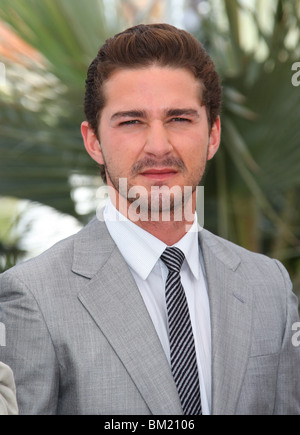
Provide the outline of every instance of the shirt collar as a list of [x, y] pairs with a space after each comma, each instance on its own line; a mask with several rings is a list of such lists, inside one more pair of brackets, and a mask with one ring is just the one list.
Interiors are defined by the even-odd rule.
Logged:
[[174, 246], [179, 248], [184, 254], [187, 262], [192, 272], [196, 279], [199, 279], [200, 273], [199, 251], [200, 247], [199, 248], [198, 226], [197, 213], [195, 213], [195, 217], [194, 222], [191, 228]]
[[[104, 211], [103, 217], [109, 232], [128, 265], [144, 280], [146, 280], [167, 246], [166, 244], [125, 217], [115, 207], [109, 198]], [[195, 278], [198, 279], [200, 275], [199, 250], [197, 214], [195, 214], [195, 220], [190, 230], [174, 246], [180, 248], [185, 255], [186, 260]]]

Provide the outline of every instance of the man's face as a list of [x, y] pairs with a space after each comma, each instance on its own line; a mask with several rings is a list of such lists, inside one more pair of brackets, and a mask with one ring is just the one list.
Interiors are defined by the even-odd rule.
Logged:
[[[207, 160], [212, 158], [218, 149], [220, 136], [220, 119], [209, 129], [206, 108], [201, 105], [201, 85], [190, 72], [184, 69], [176, 69], [154, 66], [148, 68], [119, 70], [112, 75], [104, 85], [106, 104], [102, 112], [98, 133], [100, 145], [89, 127], [83, 128], [83, 135], [87, 150], [98, 163], [105, 165], [108, 184], [118, 192], [120, 178], [127, 178], [127, 191], [134, 186], [141, 186], [147, 190], [150, 199], [152, 186], [180, 187], [182, 193], [184, 186], [191, 186], [194, 191], [204, 175]], [[127, 193], [121, 192], [122, 196]]]

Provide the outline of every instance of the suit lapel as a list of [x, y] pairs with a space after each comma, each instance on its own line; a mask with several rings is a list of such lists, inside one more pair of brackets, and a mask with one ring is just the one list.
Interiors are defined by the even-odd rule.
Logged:
[[212, 341], [212, 411], [214, 415], [234, 414], [235, 412], [248, 360], [251, 340], [252, 304], [252, 292], [247, 290], [241, 276], [237, 272], [240, 262], [240, 258], [228, 248], [216, 237], [203, 230], [200, 234], [200, 239], [204, 260], [207, 278], [211, 313]]
[[[105, 224], [94, 221], [93, 227], [77, 240], [74, 257], [73, 271], [80, 274], [91, 278], [87, 286], [82, 290], [78, 296], [80, 300], [101, 330], [124, 365], [148, 406], [152, 414], [178, 414], [182, 413], [178, 395], [167, 360], [152, 322], [139, 291], [125, 261], [107, 232]], [[96, 237], [98, 232], [100, 239]]]

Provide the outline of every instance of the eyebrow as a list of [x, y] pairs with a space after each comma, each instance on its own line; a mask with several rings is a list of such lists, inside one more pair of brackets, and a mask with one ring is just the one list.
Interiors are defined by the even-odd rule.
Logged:
[[146, 117], [146, 112], [141, 110], [131, 110], [129, 111], [123, 111], [117, 112], [111, 116], [111, 121], [113, 121], [120, 118], [142, 118]]
[[169, 109], [165, 112], [168, 117], [174, 117], [186, 115], [184, 116], [190, 116], [198, 118], [200, 116], [198, 111], [194, 109], [182, 108], [184, 109]]
[[[197, 118], [200, 116], [198, 111], [194, 109], [188, 108], [185, 108], [181, 109], [167, 109], [164, 111], [164, 115], [168, 117], [189, 116], [191, 116]], [[121, 111], [117, 112], [112, 115], [111, 120], [112, 121], [116, 120], [120, 118], [146, 118], [147, 116], [147, 112], [143, 110], [131, 110], [127, 111]]]

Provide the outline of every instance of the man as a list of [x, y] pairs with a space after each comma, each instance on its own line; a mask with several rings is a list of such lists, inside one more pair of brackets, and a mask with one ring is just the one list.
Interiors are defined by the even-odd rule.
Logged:
[[16, 400], [16, 391], [15, 384], [12, 372], [10, 368], [1, 362], [0, 363], [0, 415], [16, 415], [18, 412], [18, 408]]
[[16, 377], [20, 412], [24, 414], [154, 414], [159, 415], [300, 414], [300, 350], [292, 344], [292, 325], [298, 321], [297, 302], [287, 273], [279, 262], [251, 253], [204, 230], [200, 231], [195, 210], [197, 189], [205, 171], [207, 160], [212, 159], [219, 147], [221, 88], [213, 63], [201, 45], [187, 32], [163, 24], [135, 26], [106, 41], [89, 68], [86, 84], [85, 112], [87, 120], [82, 123], [82, 134], [86, 150], [100, 166], [110, 191], [108, 204], [89, 225], [77, 234], [58, 244], [42, 255], [3, 274], [0, 283], [0, 303], [6, 316], [7, 344], [0, 357], [12, 366]]

